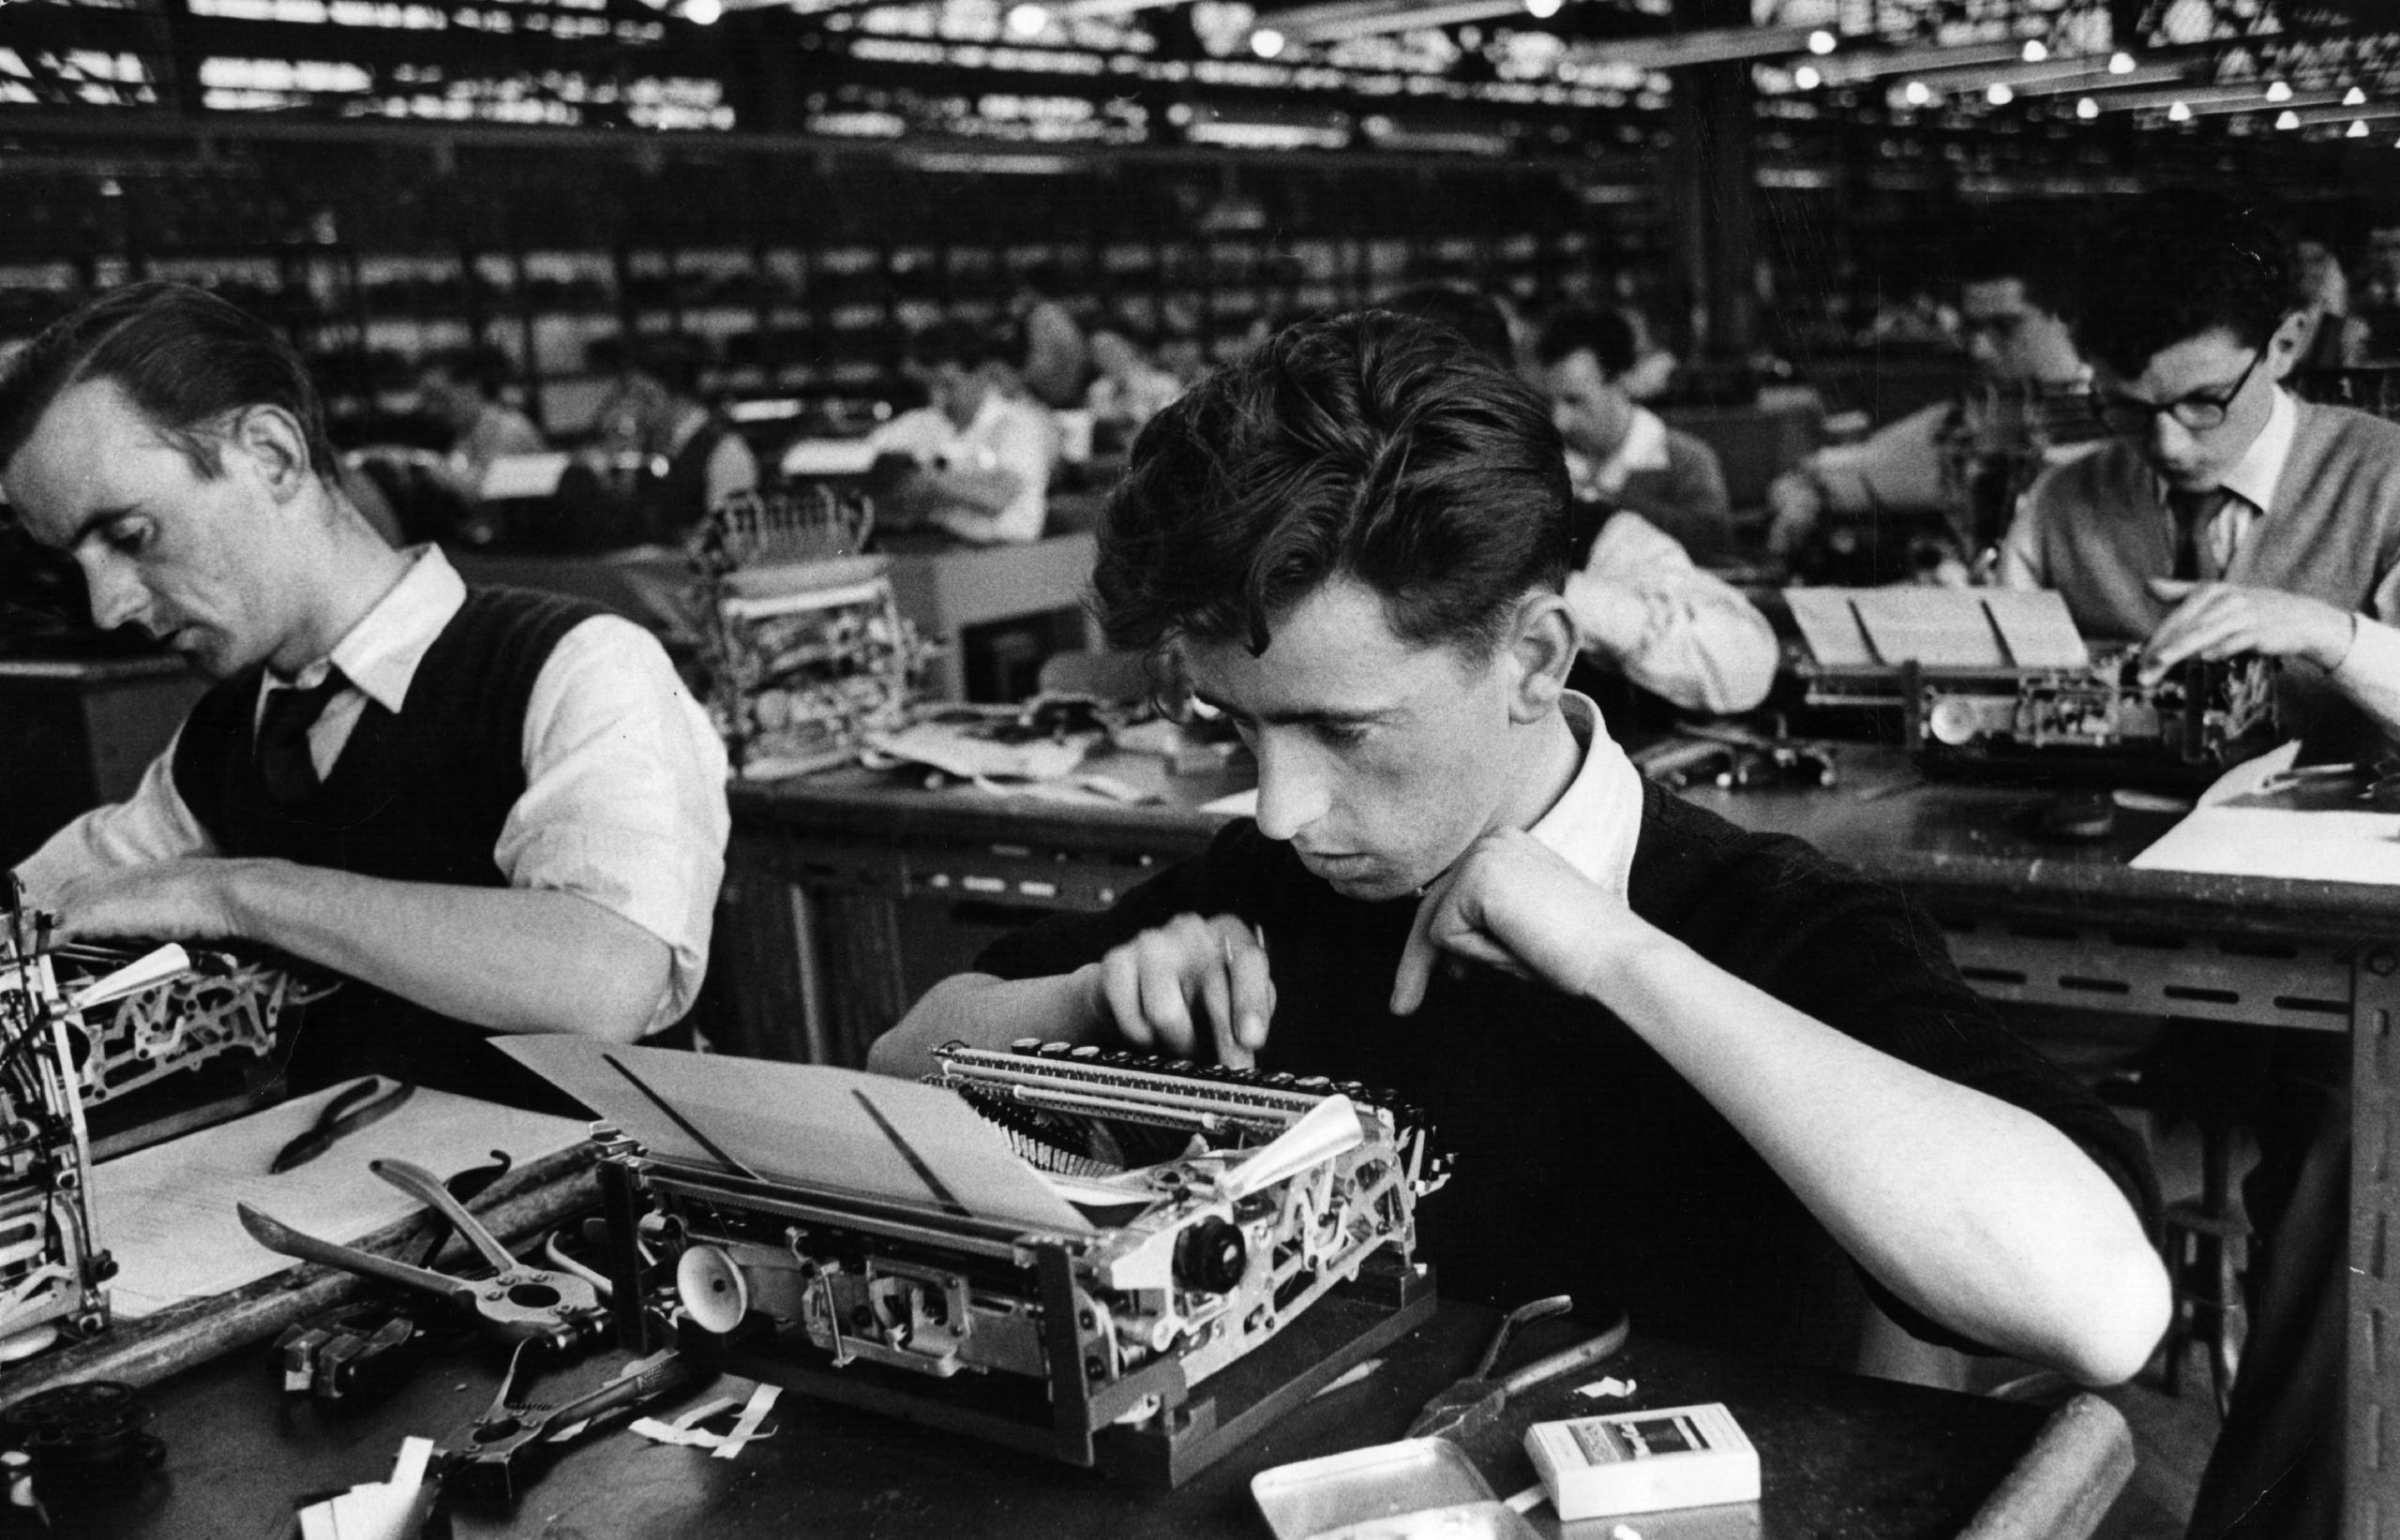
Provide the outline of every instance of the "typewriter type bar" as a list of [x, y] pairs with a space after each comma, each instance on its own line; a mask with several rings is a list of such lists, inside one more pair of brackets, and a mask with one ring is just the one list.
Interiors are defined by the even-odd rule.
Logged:
[[652, 1156], [622, 1137], [603, 1137], [601, 1170], [609, 1210], [616, 1309], [623, 1340], [649, 1348], [669, 1339], [727, 1369], [1158, 1486], [1178, 1484], [1432, 1313], [1432, 1276], [1412, 1259], [1415, 1202], [1448, 1171], [1418, 1117], [1329, 1084], [1193, 1067], [1137, 1055], [1027, 1044], [1016, 1054], [946, 1047], [937, 1076], [1010, 1134], [1013, 1144], [1095, 1227], [1083, 1234], [1016, 1233], [968, 1215], [781, 1182], [763, 1182]]

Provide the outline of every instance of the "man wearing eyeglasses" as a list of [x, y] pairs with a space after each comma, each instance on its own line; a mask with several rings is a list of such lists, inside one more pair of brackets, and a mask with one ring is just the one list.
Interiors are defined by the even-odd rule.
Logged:
[[[2003, 547], [2003, 582], [2059, 590], [2087, 636], [2142, 641], [2142, 674], [2153, 680], [2184, 660], [2257, 653], [2281, 658], [2284, 725], [2331, 758], [2373, 758], [2400, 725], [2400, 426], [2346, 409], [2300, 402], [2280, 387], [2297, 361], [2309, 322], [2296, 312], [2287, 248], [2259, 218], [2213, 201], [2159, 195], [2130, 208], [2098, 247], [2108, 266], [2092, 274], [2077, 333], [2094, 366], [2094, 406], [2114, 438], [2104, 451], [2048, 474], [2031, 491]], [[2244, 1207], [2265, 1247], [2253, 1266], [2250, 1332], [2226, 1422], [2195, 1503], [2191, 1540], [2328, 1538], [2341, 1532], [2349, 1144], [2348, 1044], [2318, 1034], [2265, 1033], [2238, 1050], [2258, 1056], [2242, 1073], [2219, 1066], [2218, 1085], [2256, 1121], [2262, 1157], [2244, 1185]]]
[[2379, 740], [2400, 735], [2400, 427], [2353, 411], [2300, 402], [2280, 387], [2298, 361], [2308, 323], [2295, 309], [2287, 247], [2263, 221], [2211, 200], [2162, 194], [2120, 219], [2098, 247], [2108, 264], [2092, 274], [2076, 332], [2094, 365], [2094, 409], [2115, 439], [2104, 451], [2050, 473], [2032, 488], [2002, 549], [2002, 585], [2059, 590], [2087, 637], [2143, 641], [2143, 676], [2153, 680], [2184, 660], [2259, 653], [2284, 660], [2284, 723], [2334, 757], [2379, 753]]

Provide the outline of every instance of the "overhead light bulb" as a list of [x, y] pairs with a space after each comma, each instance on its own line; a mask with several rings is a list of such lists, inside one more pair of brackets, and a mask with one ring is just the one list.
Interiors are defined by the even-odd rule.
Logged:
[[1822, 82], [1822, 77], [1814, 67], [1803, 64], [1794, 70], [1793, 81], [1798, 90], [1808, 91], [1818, 88]]
[[2345, 137], [2355, 139], [2360, 139], [2367, 137], [2368, 131], [2363, 120], [2353, 120]]
[[2279, 130], [2288, 130], [2297, 128], [2301, 124], [2296, 112], [2287, 109], [2274, 121], [2274, 127]]
[[2189, 121], [2192, 115], [2189, 106], [2184, 101], [2177, 100], [2169, 106], [2168, 115], [2168, 121], [2179, 123]]
[[721, 17], [723, 8], [721, 0], [685, 0], [681, 11], [684, 18], [696, 24], [706, 26], [712, 24]]
[[1911, 80], [1903, 87], [1903, 97], [1910, 105], [1921, 107], [1926, 105], [1930, 101], [1932, 93], [1922, 81]]
[[2021, 52], [2023, 61], [2030, 64], [2039, 64], [2047, 61], [2049, 56], [2049, 52], [2047, 46], [2041, 39], [2036, 38], [2027, 40]]
[[2362, 88], [2354, 85], [2344, 95], [2341, 105], [2354, 107], [2365, 105], [2366, 96]]
[[1807, 45], [1810, 52], [1819, 56], [1828, 55], [1837, 48], [1837, 39], [1834, 34], [1824, 29], [1818, 29], [1810, 33]]
[[2078, 118], [2086, 121], [2096, 119], [2100, 111], [2099, 106], [2095, 99], [2089, 97], [2078, 98], [2075, 111]]
[[1024, 3], [1012, 7], [1007, 13], [1006, 22], [1007, 31], [1018, 37], [1032, 37], [1042, 32], [1049, 22], [1049, 12], [1041, 4]]
[[1538, 19], [1547, 19], [1558, 13], [1563, 6], [1564, 0], [1525, 0], [1525, 7], [1529, 14]]
[[2014, 98], [2014, 89], [2004, 82], [1994, 82], [1987, 89], [1986, 99], [1991, 105], [1997, 107], [2008, 105]]
[[1282, 34], [1271, 28], [1260, 28], [1253, 32], [1251, 37], [1251, 46], [1256, 55], [1265, 59], [1274, 59], [1284, 50], [1285, 39]]
[[2292, 95], [2292, 89], [2287, 82], [2277, 80], [2271, 82], [2265, 89], [2265, 100], [2272, 104], [2279, 104], [2289, 100]]
[[2113, 75], [2122, 75], [2130, 74], [2136, 67], [2135, 60], [2130, 53], [2121, 51], [2111, 54], [2108, 64], [2108, 71]]

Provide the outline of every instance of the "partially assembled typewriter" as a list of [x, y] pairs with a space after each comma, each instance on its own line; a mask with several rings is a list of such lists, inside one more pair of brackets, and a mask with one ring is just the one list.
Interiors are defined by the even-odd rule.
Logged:
[[[270, 1063], [291, 985], [282, 970], [216, 951], [180, 947], [131, 948], [53, 940], [51, 919], [25, 905], [13, 875], [0, 875], [0, 1360], [24, 1356], [66, 1335], [88, 1336], [108, 1324], [106, 1284], [115, 1267], [95, 1231], [88, 1179], [97, 1144], [86, 1110], [123, 1100], [158, 1082], [230, 1055]], [[110, 1142], [128, 1149], [192, 1125], [193, 1109], [180, 1109], [173, 1116]]]
[[1792, 590], [1786, 593], [1809, 654], [1803, 667], [1811, 706], [1897, 707], [1906, 747], [1928, 774], [2019, 776], [2194, 790], [2279, 741], [2275, 663], [2254, 655], [2219, 662], [2189, 659], [2152, 682], [2140, 680], [2138, 646], [2085, 642], [2056, 592], [1900, 588]]
[[[891, 1144], [915, 1167], [922, 1202], [869, 1195], [836, 1171], [850, 1148], [817, 1157], [822, 1174], [764, 1177], [712, 1143], [710, 1159], [670, 1159], [609, 1129], [600, 1133], [616, 1308], [625, 1343], [650, 1349], [669, 1338], [722, 1368], [1162, 1487], [1178, 1483], [1432, 1313], [1431, 1270], [1412, 1261], [1415, 1203], [1445, 1181], [1448, 1165], [1421, 1114], [1358, 1085], [1237, 1071], [1123, 1053], [1024, 1042], [1012, 1053], [947, 1046], [924, 1086], [806, 1067], [752, 1066], [755, 1099], [827, 1086], [872, 1114], [851, 1144]], [[987, 1199], [969, 1203], [938, 1169], [1026, 1181], [1057, 1204], [1056, 1223], [995, 1215]], [[790, 1092], [761, 1075], [791, 1076]]]

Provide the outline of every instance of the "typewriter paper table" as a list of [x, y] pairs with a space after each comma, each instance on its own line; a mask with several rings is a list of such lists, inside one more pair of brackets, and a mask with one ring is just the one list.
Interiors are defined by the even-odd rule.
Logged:
[[[1838, 788], [1696, 794], [1692, 800], [1752, 830], [1792, 833], [1907, 891], [1940, 920], [1968, 982], [1996, 999], [2142, 1015], [2212, 1019], [2351, 1036], [2354, 1132], [2348, 1440], [2350, 1529], [2363, 1535], [2400, 1514], [2400, 1499], [2375, 1473], [2400, 1468], [2400, 1353], [2373, 1351], [2400, 1320], [2400, 1083], [2392, 1020], [2400, 1006], [2400, 889], [2135, 870], [2126, 863], [2171, 824], [2170, 815], [2122, 813], [2111, 839], [2080, 847], [2039, 841], [2025, 827], [2045, 793], [1921, 781], [1897, 751], [1843, 746]], [[1083, 809], [1035, 800], [911, 791], [860, 771], [738, 789], [718, 949], [725, 1046], [738, 1052], [851, 1063], [936, 978], [966, 966], [983, 942], [1032, 911], [1102, 906], [1161, 865], [1200, 849], [1222, 820], [1195, 805], [1230, 788], [1219, 779], [1169, 779], [1152, 759], [1120, 756], [1098, 767], [1166, 794], [1167, 806]]]
[[[1312, 1401], [1173, 1494], [1147, 1492], [1039, 1458], [844, 1407], [786, 1395], [770, 1419], [771, 1433], [728, 1462], [693, 1449], [647, 1444], [620, 1430], [578, 1445], [547, 1470], [509, 1519], [459, 1517], [457, 1540], [547, 1535], [608, 1540], [706, 1535], [711, 1540], [976, 1536], [978, 1540], [1260, 1540], [1268, 1533], [1249, 1494], [1249, 1477], [1267, 1467], [1398, 1438], [1420, 1403], [1469, 1368], [1494, 1323], [1494, 1312], [1455, 1305], [1389, 1350], [1374, 1376]], [[1740, 1359], [1645, 1339], [1638, 1332], [1624, 1356], [1537, 1396], [1466, 1450], [1501, 1493], [1535, 1480], [1516, 1443], [1525, 1423], [1590, 1409], [1570, 1389], [1606, 1371], [1638, 1383], [1637, 1397], [1612, 1409], [1725, 1400], [1759, 1446], [1765, 1470], [1759, 1533], [1771, 1538], [1838, 1533], [1846, 1540], [1952, 1540], [2002, 1487], [2039, 1494], [2038, 1524], [2015, 1533], [2079, 1535], [2105, 1511], [2132, 1466], [2131, 1442], [2110, 1411], [2087, 1438], [2034, 1445], [2046, 1413], [2037, 1408]], [[430, 1365], [387, 1403], [336, 1412], [282, 1396], [270, 1365], [256, 1352], [232, 1355], [156, 1387], [167, 1463], [139, 1481], [112, 1476], [110, 1498], [62, 1503], [60, 1534], [114, 1539], [274, 1536], [290, 1518], [292, 1496], [383, 1478], [403, 1434], [441, 1436], [481, 1412], [496, 1378], [492, 1367], [459, 1355]], [[1528, 1332], [1526, 1354], [1564, 1346], [1588, 1328], [1553, 1321]], [[1650, 1540], [1719, 1540], [1749, 1529], [1681, 1529], [1644, 1519]], [[1547, 1508], [1537, 1527], [1557, 1533]]]

